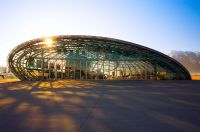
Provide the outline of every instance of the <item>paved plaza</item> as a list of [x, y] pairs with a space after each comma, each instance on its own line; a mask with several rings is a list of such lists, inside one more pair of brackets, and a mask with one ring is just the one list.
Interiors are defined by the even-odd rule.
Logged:
[[126, 80], [120, 81], [80, 81], [58, 80], [60, 81], [36, 82], [27, 81], [23, 82], [8, 82], [0, 83], [0, 132], [27, 132], [31, 131], [42, 132], [123, 132], [200, 132], [200, 81], [141, 81], [143, 80], [131, 81]]

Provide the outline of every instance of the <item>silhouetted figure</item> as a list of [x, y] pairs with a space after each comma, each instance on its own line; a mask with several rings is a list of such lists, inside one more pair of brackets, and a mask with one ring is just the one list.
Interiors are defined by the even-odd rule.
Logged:
[[2, 78], [3, 79], [4, 79], [4, 75], [0, 75]]

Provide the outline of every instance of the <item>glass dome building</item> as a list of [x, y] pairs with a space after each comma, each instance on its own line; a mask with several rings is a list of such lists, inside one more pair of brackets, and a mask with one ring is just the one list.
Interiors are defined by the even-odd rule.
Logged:
[[191, 80], [191, 77], [187, 69], [175, 60], [164, 54], [149, 48], [133, 43], [111, 38], [91, 36], [71, 35], [62, 35], [60, 36], [54, 36], [46, 38], [40, 38], [31, 40], [23, 43], [14, 48], [10, 53], [8, 57], [8, 65], [11, 70], [14, 74], [17, 77], [21, 80], [56, 80], [60, 79], [79, 80], [136, 80], [140, 79], [149, 80], [171, 80], [175, 79], [182, 80]]

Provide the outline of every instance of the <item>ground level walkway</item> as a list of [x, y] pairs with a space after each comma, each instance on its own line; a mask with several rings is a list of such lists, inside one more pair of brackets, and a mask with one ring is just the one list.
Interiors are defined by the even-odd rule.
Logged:
[[180, 131], [196, 132], [200, 132], [200, 81], [125, 81], [77, 81], [59, 80], [61, 81], [41, 82], [8, 82], [0, 83], [0, 131], [4, 132], [8, 131], [23, 132], [35, 131], [40, 132], [98, 132], [157, 132], [182, 132]]

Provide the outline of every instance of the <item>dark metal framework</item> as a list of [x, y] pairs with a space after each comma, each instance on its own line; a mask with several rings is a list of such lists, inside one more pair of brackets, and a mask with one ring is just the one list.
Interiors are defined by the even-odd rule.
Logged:
[[44, 38], [40, 38], [31, 40], [21, 44], [14, 48], [11, 52], [8, 57], [8, 65], [11, 70], [19, 79], [24, 80], [41, 80], [74, 79], [72, 80], [78, 79], [82, 80], [93, 79], [97, 80], [101, 79], [112, 80], [144, 79], [148, 79], [155, 80], [166, 79], [170, 80], [174, 79], [189, 80], [191, 79], [189, 72], [179, 63], [173, 59], [159, 52], [149, 48], [133, 43], [120, 40], [102, 37], [91, 36], [67, 35], [57, 36], [47, 37], [52, 39], [52, 44], [49, 46], [45, 43]]

